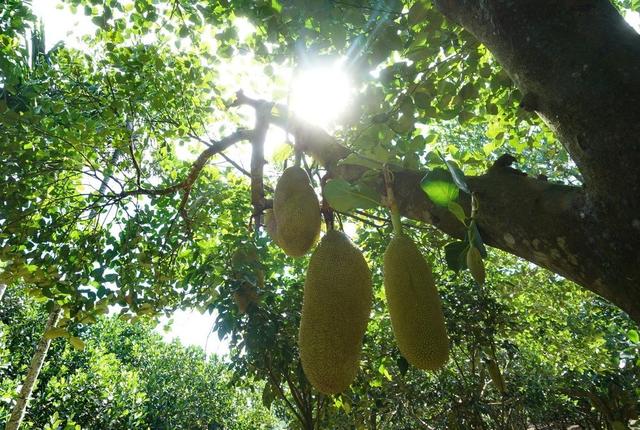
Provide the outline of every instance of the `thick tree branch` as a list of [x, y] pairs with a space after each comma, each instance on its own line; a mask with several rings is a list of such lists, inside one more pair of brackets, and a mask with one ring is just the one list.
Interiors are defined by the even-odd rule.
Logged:
[[[563, 276], [609, 300], [627, 312], [635, 321], [640, 321], [640, 296], [637, 284], [632, 280], [640, 278], [638, 266], [614, 266], [615, 258], [608, 264], [602, 260], [602, 250], [590, 234], [591, 224], [583, 219], [586, 196], [581, 188], [562, 185], [515, 174], [508, 170], [493, 170], [485, 175], [467, 178], [468, 186], [478, 197], [480, 204], [478, 223], [483, 239], [487, 244], [523, 258]], [[449, 211], [436, 206], [426, 196], [419, 185], [424, 172], [396, 172], [394, 189], [402, 214], [410, 218], [426, 222], [455, 237], [462, 238], [464, 234], [464, 227]], [[469, 195], [460, 196], [461, 204], [469, 214], [470, 202]]]
[[479, 2], [470, 0], [438, 0], [437, 4], [445, 14], [471, 32], [490, 49], [492, 53], [510, 75], [524, 95], [523, 104], [539, 113], [557, 134], [577, 164], [587, 184], [587, 194], [596, 200], [622, 208], [631, 207], [638, 208], [638, 199], [611, 195], [615, 191], [631, 186], [637, 189], [640, 185], [640, 108], [640, 35], [631, 28], [608, 0], [524, 0], [520, 1], [492, 0]]

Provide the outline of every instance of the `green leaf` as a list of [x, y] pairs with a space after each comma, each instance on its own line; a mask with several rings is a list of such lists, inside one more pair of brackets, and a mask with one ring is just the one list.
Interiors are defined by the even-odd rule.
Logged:
[[381, 363], [378, 369], [378, 372], [388, 380], [391, 381], [392, 379], [392, 377], [386, 368], [383, 363]]
[[345, 158], [339, 161], [338, 165], [357, 165], [365, 167], [372, 169], [379, 169], [383, 167], [383, 163], [376, 160], [353, 153], [349, 155]]
[[452, 201], [448, 203], [448, 208], [450, 212], [452, 212], [461, 223], [465, 224], [466, 218], [466, 214], [465, 216], [464, 209], [457, 203]]
[[462, 112], [458, 113], [458, 120], [460, 124], [463, 124], [474, 118], [475, 116], [472, 112], [466, 111], [460, 111]]
[[486, 273], [483, 260], [479, 250], [474, 246], [470, 246], [467, 252], [466, 259], [467, 266], [471, 273], [473, 278], [479, 285], [483, 285], [486, 277]]
[[640, 341], [640, 334], [635, 330], [629, 330], [627, 334], [630, 341], [634, 343], [639, 343]]
[[66, 337], [70, 335], [66, 329], [57, 327], [58, 328], [53, 328], [46, 331], [43, 335], [45, 339], [52, 339], [60, 337]]
[[426, 3], [422, 0], [417, 0], [409, 10], [408, 15], [408, 22], [409, 26], [413, 26], [420, 23], [424, 21], [427, 16], [428, 12]]
[[348, 398], [344, 397], [341, 405], [343, 410], [348, 414], [350, 413], [351, 409], [351, 405]]
[[417, 107], [421, 109], [426, 109], [430, 107], [431, 105], [431, 98], [427, 93], [423, 92], [418, 92], [413, 95], [414, 102]]
[[366, 209], [376, 207], [380, 204], [377, 194], [368, 188], [355, 186], [344, 180], [340, 179], [332, 179], [327, 182], [324, 188], [324, 195], [331, 207], [340, 212], [347, 212], [357, 208]]
[[85, 346], [85, 344], [79, 337], [71, 336], [69, 339], [71, 345], [76, 349], [81, 351], [84, 350]]
[[372, 387], [382, 387], [382, 383], [381, 379], [377, 378], [373, 378], [369, 380], [369, 385]]
[[469, 224], [468, 234], [468, 238], [470, 243], [480, 251], [482, 258], [487, 258], [487, 252], [483, 241], [479, 231], [475, 219]]
[[466, 182], [466, 177], [462, 171], [454, 161], [448, 160], [444, 160], [445, 163], [451, 175], [454, 182], [458, 187], [461, 190], [468, 194], [472, 194], [471, 193]]
[[443, 169], [434, 169], [423, 178], [420, 185], [423, 190], [432, 201], [436, 204], [443, 207], [448, 207], [449, 203], [455, 201], [459, 194], [459, 189], [453, 181], [450, 173]]
[[445, 258], [449, 269], [455, 272], [466, 269], [466, 254], [468, 247], [468, 243], [465, 241], [456, 241], [448, 244], [444, 246], [445, 254]]
[[487, 114], [493, 115], [497, 115], [498, 113], [498, 108], [495, 104], [491, 103], [487, 103], [485, 107]]
[[272, 154], [272, 160], [278, 164], [282, 164], [286, 160], [293, 155], [294, 151], [292, 146], [286, 143], [282, 143], [276, 147]]

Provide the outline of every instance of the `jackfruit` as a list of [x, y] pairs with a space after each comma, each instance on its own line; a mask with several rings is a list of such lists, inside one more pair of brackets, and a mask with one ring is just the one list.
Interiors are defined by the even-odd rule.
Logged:
[[264, 211], [264, 225], [267, 232], [271, 238], [273, 242], [280, 246], [279, 243], [277, 230], [277, 226], [274, 214], [272, 209], [268, 209]]
[[489, 358], [486, 362], [487, 369], [489, 373], [491, 379], [494, 385], [498, 391], [503, 395], [506, 391], [506, 387], [505, 383], [504, 378], [496, 362], [490, 359]]
[[356, 376], [359, 367], [360, 353], [372, 302], [372, 286], [371, 273], [362, 254], [344, 233], [332, 230], [325, 235], [311, 257], [304, 286], [303, 306], [299, 334], [300, 356], [304, 373], [312, 385], [322, 393], [333, 394], [341, 392], [347, 389]]
[[260, 288], [264, 287], [264, 281], [265, 275], [259, 260], [258, 251], [254, 244], [250, 244], [236, 249], [232, 255], [231, 260], [231, 266], [234, 278], [239, 281], [250, 281], [256, 287]]
[[232, 254], [231, 261], [232, 276], [240, 285], [233, 293], [233, 299], [237, 306], [240, 314], [246, 313], [251, 305], [259, 303], [258, 289], [264, 287], [264, 281], [265, 275], [259, 260], [258, 250], [255, 245], [249, 243], [236, 249]]
[[319, 202], [316, 195], [310, 184], [308, 175], [302, 168], [294, 166], [286, 169], [277, 183], [274, 195], [273, 211], [277, 228], [277, 243], [288, 256], [299, 257], [307, 253], [315, 243], [319, 235], [321, 223]]
[[231, 262], [232, 268], [237, 269], [241, 269], [245, 266], [250, 266], [258, 263], [258, 251], [254, 244], [248, 244], [247, 245], [237, 248], [233, 253], [231, 257]]
[[405, 234], [396, 234], [390, 242], [385, 252], [383, 266], [385, 291], [394, 335], [401, 353], [413, 366], [426, 370], [435, 370], [444, 365], [448, 358], [449, 346], [440, 297], [435, 286], [430, 266], [421, 254], [414, 242]]
[[246, 313], [249, 308], [252, 304], [258, 304], [259, 298], [254, 286], [250, 284], [246, 283], [233, 292], [233, 299], [236, 304], [238, 311], [241, 315]]

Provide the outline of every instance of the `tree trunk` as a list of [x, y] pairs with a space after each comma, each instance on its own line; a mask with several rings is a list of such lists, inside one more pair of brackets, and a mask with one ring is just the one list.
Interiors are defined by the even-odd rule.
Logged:
[[2, 299], [6, 290], [6, 284], [0, 283], [0, 301], [2, 301]]
[[[22, 386], [16, 403], [13, 409], [10, 417], [5, 426], [5, 430], [18, 430], [23, 419], [28, 405], [28, 403], [47, 355], [51, 340], [47, 338], [43, 335], [40, 340], [33, 356]], [[43, 334], [55, 327], [59, 320], [61, 315], [61, 308], [55, 304], [53, 309], [50, 313], [44, 329]]]

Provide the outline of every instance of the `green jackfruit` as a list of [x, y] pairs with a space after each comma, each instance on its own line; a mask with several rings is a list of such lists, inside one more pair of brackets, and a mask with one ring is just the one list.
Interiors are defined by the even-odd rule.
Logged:
[[505, 383], [504, 378], [496, 362], [490, 359], [486, 361], [486, 366], [492, 381], [497, 390], [503, 395], [506, 391], [506, 387]]
[[257, 249], [254, 244], [249, 244], [235, 250], [231, 258], [231, 266], [235, 280], [240, 280], [249, 281], [255, 286], [253, 287], [263, 288], [265, 276], [264, 271], [260, 263]]
[[393, 237], [384, 254], [384, 285], [394, 334], [401, 353], [414, 367], [426, 370], [434, 370], [441, 367], [448, 359], [449, 346], [440, 297], [434, 283], [430, 267], [412, 240], [403, 233]]
[[277, 243], [288, 256], [299, 257], [308, 252], [315, 243], [319, 235], [321, 223], [319, 202], [316, 195], [310, 184], [308, 175], [302, 168], [293, 166], [286, 169], [277, 183], [274, 195], [273, 211], [277, 228]]
[[331, 230], [325, 235], [311, 257], [304, 286], [304, 294], [299, 336], [300, 355], [304, 372], [307, 378], [316, 389], [326, 394], [335, 394], [347, 389], [356, 376], [359, 367], [360, 353], [371, 307], [372, 295], [371, 273], [363, 256], [347, 236], [340, 232]]
[[265, 274], [259, 260], [258, 250], [254, 244], [249, 243], [236, 249], [233, 253], [231, 259], [231, 264], [232, 274], [235, 279], [240, 285], [233, 293], [233, 299], [237, 306], [240, 314], [246, 313], [252, 304], [257, 306], [259, 303], [258, 289], [262, 289], [264, 285]]

